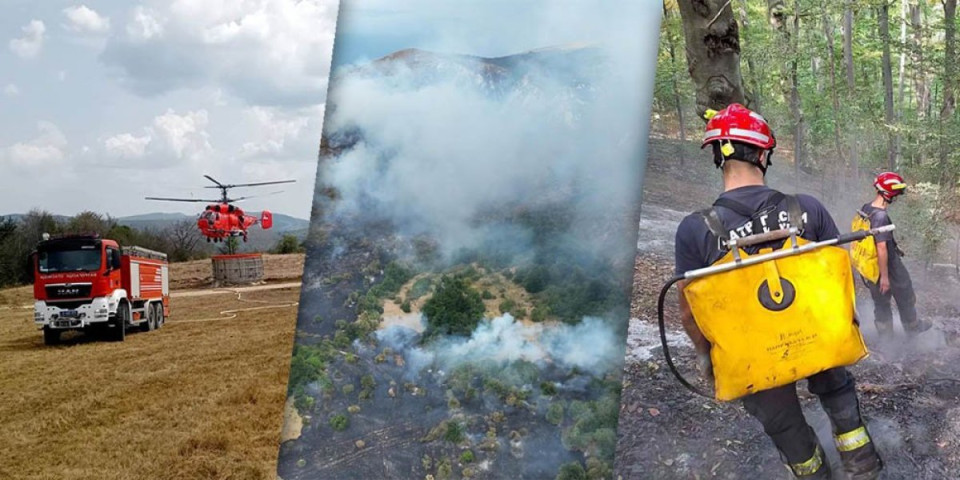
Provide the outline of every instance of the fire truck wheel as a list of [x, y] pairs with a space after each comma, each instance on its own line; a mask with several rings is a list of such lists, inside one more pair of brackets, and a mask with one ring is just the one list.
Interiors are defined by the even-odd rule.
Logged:
[[152, 331], [156, 328], [156, 324], [155, 309], [153, 304], [149, 304], [145, 310], [144, 315], [146, 316], [146, 320], [141, 324], [141, 331], [146, 332]]
[[129, 320], [130, 314], [129, 304], [122, 302], [118, 305], [117, 311], [109, 327], [109, 335], [113, 341], [125, 341], [126, 325]]
[[61, 332], [59, 330], [53, 329], [49, 327], [43, 327], [43, 333], [44, 341], [45, 345], [56, 345], [60, 343], [60, 336]]
[[162, 304], [156, 304], [156, 328], [161, 328], [165, 322], [164, 313], [164, 308]]

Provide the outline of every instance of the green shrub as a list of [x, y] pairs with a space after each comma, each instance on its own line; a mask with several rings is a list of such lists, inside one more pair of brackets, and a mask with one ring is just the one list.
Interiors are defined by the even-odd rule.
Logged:
[[558, 480], [587, 480], [586, 473], [582, 465], [578, 462], [574, 462], [562, 465], [555, 479]]
[[460, 456], [460, 462], [463, 463], [470, 463], [474, 461], [475, 459], [474, 453], [470, 450], [465, 450], [467, 451], [462, 452]]
[[495, 298], [496, 298], [489, 290], [485, 289], [484, 289], [480, 297], [484, 300], [491, 300]]
[[563, 420], [563, 406], [561, 402], [556, 402], [551, 404], [548, 408], [546, 415], [546, 420], [550, 423], [554, 425], [560, 425]]
[[295, 345], [291, 361], [290, 379], [288, 385], [289, 393], [298, 390], [313, 382], [318, 382], [323, 386], [329, 386], [329, 380], [326, 376], [327, 363], [333, 358], [334, 353], [328, 344], [322, 342], [316, 345]]
[[329, 423], [331, 427], [336, 431], [343, 431], [347, 429], [349, 425], [349, 419], [346, 415], [342, 414], [336, 414], [330, 418]]
[[401, 310], [405, 313], [410, 313], [412, 309], [411, 305], [409, 300], [405, 300], [400, 306]]
[[548, 382], [544, 381], [546, 382], [541, 382], [540, 387], [541, 393], [546, 396], [552, 396], [556, 395], [557, 391], [555, 384], [552, 382]]
[[464, 440], [465, 436], [465, 429], [461, 424], [455, 421], [448, 421], [446, 427], [446, 429], [443, 436], [444, 440], [456, 444], [458, 444]]
[[444, 458], [437, 462], [436, 480], [445, 480], [450, 478], [452, 474], [452, 466], [449, 459]]

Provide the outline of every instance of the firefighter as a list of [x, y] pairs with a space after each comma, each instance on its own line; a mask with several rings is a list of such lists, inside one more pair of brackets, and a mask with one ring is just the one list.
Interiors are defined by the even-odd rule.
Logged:
[[[893, 323], [891, 305], [891, 297], [896, 300], [902, 326], [907, 335], [912, 337], [931, 328], [933, 324], [927, 320], [919, 320], [915, 306], [916, 298], [910, 276], [901, 258], [904, 254], [897, 244], [892, 231], [874, 236], [876, 258], [868, 261], [876, 261], [878, 277], [873, 279], [862, 276], [874, 302], [875, 324], [881, 339], [891, 339], [893, 331]], [[883, 172], [876, 177], [874, 184], [877, 193], [873, 201], [862, 206], [858, 214], [866, 219], [871, 229], [892, 224], [886, 208], [906, 191], [907, 185], [899, 174], [892, 172]]]
[[[801, 211], [801, 237], [813, 242], [837, 237], [839, 232], [832, 217], [818, 200], [808, 195], [787, 196], [765, 186], [765, 176], [776, 141], [768, 124], [760, 115], [738, 104], [732, 104], [719, 112], [711, 112], [701, 148], [712, 147], [714, 163], [722, 172], [724, 191], [714, 204], [712, 219], [703, 212], [691, 214], [682, 220], [676, 233], [675, 254], [677, 274], [709, 266], [723, 257], [726, 253], [720, 240], [723, 236], [738, 238], [781, 228], [790, 211]], [[745, 409], [760, 422], [780, 453], [782, 459], [797, 478], [812, 479], [830, 479], [830, 468], [816, 434], [805, 420], [796, 391], [796, 382], [787, 385], [757, 392], [741, 398]], [[807, 378], [809, 391], [817, 396], [831, 422], [836, 443], [845, 470], [852, 480], [876, 479], [883, 465], [862, 419], [853, 376], [843, 367], [829, 369]], [[680, 309], [683, 326], [696, 348], [701, 372], [712, 379], [710, 355], [711, 345], [699, 329], [683, 293], [686, 282], [681, 282]], [[746, 286], [729, 285], [729, 294], [733, 296], [754, 295]], [[749, 255], [772, 245], [760, 244], [745, 248]]]

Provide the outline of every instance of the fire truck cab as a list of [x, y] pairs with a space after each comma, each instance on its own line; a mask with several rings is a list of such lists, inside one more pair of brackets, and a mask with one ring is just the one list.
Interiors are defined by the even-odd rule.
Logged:
[[70, 329], [103, 334], [113, 341], [124, 341], [128, 327], [136, 327], [148, 331], [161, 327], [169, 314], [169, 272], [166, 254], [137, 247], [121, 247], [116, 241], [102, 238], [96, 235], [73, 235], [50, 239], [46, 234], [45, 239], [38, 244], [33, 257], [35, 307], [34, 312], [34, 323], [43, 330], [45, 344], [50, 345], [59, 343], [61, 333]]

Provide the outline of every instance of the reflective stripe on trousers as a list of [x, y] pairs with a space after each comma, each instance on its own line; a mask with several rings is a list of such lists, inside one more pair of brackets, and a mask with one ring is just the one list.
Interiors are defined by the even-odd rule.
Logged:
[[864, 426], [860, 426], [860, 427], [852, 431], [836, 435], [835, 439], [838, 451], [843, 452], [848, 452], [862, 447], [870, 442], [870, 438]]

